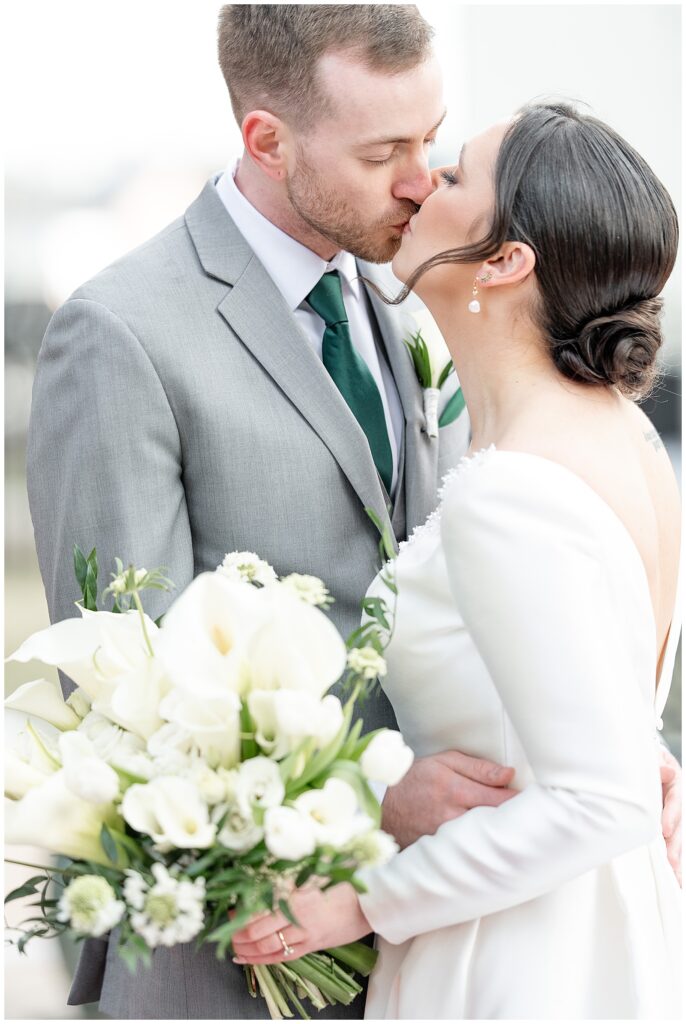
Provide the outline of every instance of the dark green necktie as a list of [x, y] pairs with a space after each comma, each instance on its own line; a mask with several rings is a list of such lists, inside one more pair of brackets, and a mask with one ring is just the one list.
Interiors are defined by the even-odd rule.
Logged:
[[367, 437], [375, 464], [389, 495], [391, 491], [393, 465], [392, 454], [381, 397], [375, 381], [366, 363], [353, 346], [343, 299], [341, 282], [338, 271], [325, 273], [318, 283], [305, 299], [313, 309], [324, 321], [326, 326], [323, 339], [322, 354], [324, 365]]

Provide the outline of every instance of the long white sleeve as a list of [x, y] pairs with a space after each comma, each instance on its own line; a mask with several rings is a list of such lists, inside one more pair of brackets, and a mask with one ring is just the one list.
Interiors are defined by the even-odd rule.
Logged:
[[[362, 909], [376, 932], [394, 944], [416, 935], [487, 915], [535, 898], [637, 846], [648, 843], [659, 834], [660, 787], [649, 693], [655, 677], [646, 678], [647, 660], [637, 669], [635, 653], [612, 591], [623, 578], [612, 575], [618, 552], [630, 562], [640, 557], [613, 511], [578, 478], [550, 461], [517, 453], [496, 452], [480, 465], [468, 466], [445, 495], [440, 530], [451, 588], [460, 613], [496, 687], [506, 715], [524, 751], [535, 780], [500, 808], [477, 808], [448, 823], [398, 854], [388, 865], [361, 873], [369, 892], [361, 896]], [[638, 600], [650, 612], [640, 564], [632, 566]]]

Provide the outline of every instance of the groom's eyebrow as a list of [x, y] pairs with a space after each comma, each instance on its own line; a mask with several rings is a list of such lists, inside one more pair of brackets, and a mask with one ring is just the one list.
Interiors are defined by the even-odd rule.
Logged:
[[[357, 143], [357, 148], [362, 148], [381, 145], [398, 144], [409, 144], [414, 140], [409, 137], [380, 137], [367, 140]], [[431, 128], [427, 134], [437, 131], [447, 114], [447, 110], [444, 110], [443, 114], [435, 125]]]

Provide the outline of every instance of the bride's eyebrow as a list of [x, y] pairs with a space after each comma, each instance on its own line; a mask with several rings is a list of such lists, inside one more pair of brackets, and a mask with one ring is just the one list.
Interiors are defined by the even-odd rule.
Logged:
[[[364, 148], [385, 145], [408, 144], [414, 140], [408, 137], [379, 137], [381, 138], [368, 139], [357, 143], [355, 148]], [[448, 113], [445, 109], [437, 123], [431, 128], [427, 134], [437, 131]]]

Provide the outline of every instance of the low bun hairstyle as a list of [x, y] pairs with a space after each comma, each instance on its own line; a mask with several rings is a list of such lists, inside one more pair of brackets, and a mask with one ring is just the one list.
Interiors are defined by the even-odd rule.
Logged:
[[430, 267], [446, 263], [477, 264], [494, 255], [505, 241], [521, 241], [530, 245], [536, 256], [537, 303], [531, 315], [550, 346], [550, 355], [560, 372], [570, 379], [596, 385], [612, 385], [631, 398], [645, 397], [656, 376], [656, 357], [662, 341], [660, 325], [661, 302], [658, 298], [674, 266], [678, 242], [678, 222], [670, 195], [640, 155], [606, 124], [563, 103], [531, 104], [522, 109], [505, 134], [495, 165], [495, 200], [491, 226], [486, 236], [477, 242], [433, 256], [414, 271], [396, 301], [401, 301]]

